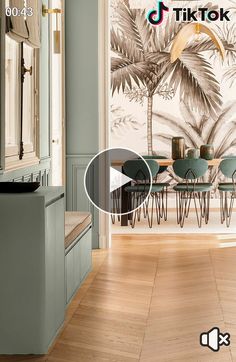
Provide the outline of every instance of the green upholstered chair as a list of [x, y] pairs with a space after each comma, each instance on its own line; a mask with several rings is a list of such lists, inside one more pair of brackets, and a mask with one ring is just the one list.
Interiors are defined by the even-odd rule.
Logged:
[[[134, 180], [133, 184], [131, 186], [127, 186], [125, 189], [128, 195], [131, 205], [131, 209], [136, 210], [132, 213], [132, 217], [130, 221], [132, 228], [135, 224], [137, 218], [140, 222], [141, 207], [138, 206], [144, 203], [144, 204], [149, 226], [151, 228], [153, 224], [154, 207], [156, 211], [157, 221], [160, 224], [160, 217], [161, 201], [162, 193], [164, 189], [163, 186], [157, 185], [152, 185], [151, 190], [150, 189], [150, 174], [148, 169], [145, 164], [142, 160], [137, 159], [135, 160], [129, 160], [124, 163], [123, 170], [126, 175]], [[152, 160], [146, 160], [150, 170], [152, 179], [154, 179], [158, 173], [159, 169], [159, 165], [156, 161]], [[149, 211], [150, 201], [151, 203], [151, 211]], [[151, 191], [149, 196], [149, 190]]]
[[[166, 171], [168, 167], [166, 166], [160, 166], [158, 173], [156, 177], [153, 181], [154, 184], [157, 185], [164, 187], [163, 194], [162, 192], [161, 207], [161, 211], [160, 215], [161, 219], [163, 217], [165, 221], [167, 220], [167, 216], [168, 206], [167, 207], [168, 201], [168, 187], [170, 187], [170, 184], [165, 182], [158, 182], [158, 176]], [[167, 157], [160, 155], [154, 155], [152, 156], [142, 156], [143, 158], [147, 160], [150, 159], [157, 160], [162, 159], [160, 160], [167, 159]]]
[[231, 222], [232, 214], [234, 203], [236, 192], [236, 158], [234, 157], [229, 158], [227, 157], [221, 161], [219, 168], [223, 175], [226, 177], [231, 179], [231, 182], [227, 182], [221, 183], [217, 186], [220, 192], [220, 203], [221, 221], [222, 225], [225, 221], [228, 228], [229, 227]]
[[198, 226], [201, 227], [202, 225], [202, 219], [204, 219], [207, 225], [209, 218], [209, 214], [210, 192], [212, 187], [212, 183], [207, 183], [199, 182], [199, 179], [207, 172], [208, 168], [208, 164], [206, 160], [200, 159], [182, 159], [174, 161], [173, 168], [175, 173], [178, 177], [182, 178], [184, 182], [178, 184], [173, 188], [176, 192], [176, 202], [177, 218], [177, 222], [182, 228], [184, 225], [185, 219], [189, 216], [189, 212], [192, 200], [193, 200], [196, 214], [197, 218]]

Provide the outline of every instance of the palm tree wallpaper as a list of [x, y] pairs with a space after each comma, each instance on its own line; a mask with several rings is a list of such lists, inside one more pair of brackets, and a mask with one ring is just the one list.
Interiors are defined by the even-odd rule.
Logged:
[[[143, 5], [134, 9], [132, 0], [110, 0], [111, 16], [111, 46], [110, 50], [111, 58], [111, 143], [113, 147], [121, 146], [131, 148], [142, 154], [161, 154], [171, 157], [171, 137], [176, 136], [184, 136], [188, 148], [198, 148], [203, 144], [210, 143], [214, 145], [216, 157], [236, 154], [236, 1], [225, 0], [219, 1], [164, 1], [170, 9], [161, 25], [153, 27], [148, 21], [146, 15], [149, 9], [156, 7], [156, 1], [138, 1]], [[190, 40], [181, 55], [175, 62], [171, 63], [170, 52], [173, 41], [186, 22], [176, 22], [171, 7], [176, 4], [180, 7], [189, 7], [196, 10], [200, 7], [205, 7], [216, 10], [220, 7], [230, 10], [230, 21], [219, 21], [209, 24], [221, 39], [225, 49], [225, 57], [223, 61], [215, 45], [208, 36], [200, 34]], [[216, 178], [216, 170], [212, 169], [209, 177]]]

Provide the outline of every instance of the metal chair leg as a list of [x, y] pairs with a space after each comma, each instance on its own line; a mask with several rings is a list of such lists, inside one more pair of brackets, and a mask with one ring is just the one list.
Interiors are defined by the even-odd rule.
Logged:
[[[197, 193], [193, 192], [194, 201], [195, 209], [198, 225], [199, 228], [201, 228], [202, 224], [202, 207], [200, 193]], [[198, 210], [197, 201], [199, 202], [199, 208]]]
[[147, 215], [148, 220], [149, 228], [152, 228], [153, 224], [153, 216], [154, 202], [154, 198], [155, 196], [151, 194], [148, 199], [147, 202], [149, 206], [149, 200], [151, 197], [151, 218], [149, 214], [150, 214], [149, 209]]
[[162, 216], [160, 215], [165, 215], [161, 212], [164, 210], [162, 209], [163, 203], [162, 205], [163, 199], [163, 193], [155, 193], [154, 196], [155, 200], [156, 216], [157, 220], [157, 224], [160, 225], [160, 220]]
[[178, 194], [178, 224], [179, 224], [181, 228], [183, 228], [185, 220], [185, 219], [188, 215], [188, 213], [190, 206], [192, 194], [193, 193], [185, 191], [183, 192], [178, 192], [179, 196]]
[[235, 197], [235, 193], [233, 192], [230, 193], [230, 200], [228, 203], [228, 192], [224, 192], [224, 197], [223, 195], [223, 191], [222, 194], [223, 204], [221, 200], [221, 208], [222, 206], [221, 215], [221, 221], [222, 223], [226, 222], [226, 226], [229, 227], [230, 227], [232, 216], [234, 203]]
[[223, 191], [220, 191], [220, 210], [221, 224], [223, 224], [225, 220], [225, 216], [224, 203], [224, 195]]
[[205, 223], [207, 224], [209, 220], [209, 214], [210, 196], [210, 192], [202, 192], [204, 193], [198, 192], [188, 191], [185, 191], [181, 192], [176, 192], [176, 203], [177, 223], [181, 226], [179, 227], [183, 228], [185, 221], [186, 218], [188, 218], [190, 210], [191, 202], [193, 199], [198, 226], [200, 229], [202, 226], [202, 220], [204, 219]]
[[168, 190], [167, 186], [164, 186], [164, 188], [162, 192], [161, 193], [161, 214], [160, 216], [162, 219], [163, 217], [166, 222], [167, 220], [167, 216], [168, 204], [167, 206], [168, 202]]
[[130, 222], [131, 222], [131, 227], [134, 228], [135, 226], [136, 219], [137, 215], [137, 210], [134, 209], [136, 209], [137, 205], [137, 198], [140, 196], [136, 194], [139, 194], [135, 192], [134, 192], [132, 196], [131, 206], [132, 204], [132, 210], [134, 210], [132, 213], [132, 218]]

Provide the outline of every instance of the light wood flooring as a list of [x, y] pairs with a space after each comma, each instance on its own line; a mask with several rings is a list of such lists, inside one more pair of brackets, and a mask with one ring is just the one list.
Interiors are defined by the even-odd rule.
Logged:
[[[151, 362], [186, 361], [193, 362], [236, 361], [236, 248], [219, 248], [219, 242], [228, 242], [227, 238], [218, 241], [217, 235], [196, 234], [189, 235], [131, 235], [113, 236], [113, 248], [108, 251], [95, 251], [93, 255], [93, 270], [74, 299], [67, 312], [66, 323], [49, 354], [43, 357], [0, 357], [0, 361], [69, 362], [137, 362]], [[222, 331], [231, 333], [231, 347], [222, 347], [219, 352], [215, 353], [199, 345], [199, 334], [217, 325]], [[231, 236], [230, 242], [236, 241], [236, 237]]]

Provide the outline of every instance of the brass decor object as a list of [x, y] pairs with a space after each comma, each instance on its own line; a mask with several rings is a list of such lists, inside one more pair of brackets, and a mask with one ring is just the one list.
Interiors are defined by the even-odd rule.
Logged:
[[214, 149], [213, 145], [209, 144], [205, 144], [207, 145], [202, 145], [200, 148], [200, 157], [206, 160], [213, 160], [214, 158]]
[[193, 23], [191, 23], [184, 26], [175, 37], [171, 50], [171, 63], [173, 63], [180, 57], [182, 52], [185, 48], [187, 43], [189, 42], [190, 38], [196, 35], [200, 35], [202, 33], [208, 35], [216, 46], [216, 47], [219, 51], [223, 59], [224, 59], [225, 55], [225, 49], [223, 44], [220, 38], [219, 37], [208, 25], [197, 22]]
[[61, 14], [62, 12], [62, 10], [58, 8], [50, 9], [46, 7], [47, 6], [43, 4], [42, 7], [42, 14], [44, 17], [48, 14]]
[[187, 158], [190, 159], [198, 159], [200, 156], [200, 150], [197, 148], [190, 148], [189, 150], [188, 148], [187, 154]]
[[172, 159], [175, 160], [180, 159], [184, 159], [185, 157], [185, 139], [182, 137], [173, 137], [172, 140]]
[[54, 39], [54, 54], [60, 54], [61, 52], [61, 43], [60, 38], [61, 40], [61, 35], [58, 24], [58, 15], [61, 14], [62, 14], [62, 10], [58, 8], [49, 9], [44, 5], [42, 5], [42, 14], [44, 17], [49, 14], [56, 14], [56, 30], [53, 31]]

